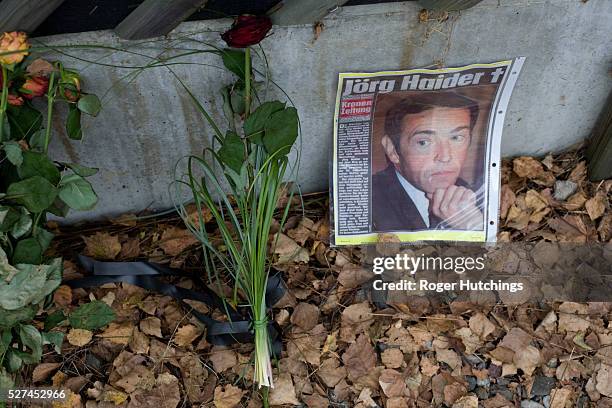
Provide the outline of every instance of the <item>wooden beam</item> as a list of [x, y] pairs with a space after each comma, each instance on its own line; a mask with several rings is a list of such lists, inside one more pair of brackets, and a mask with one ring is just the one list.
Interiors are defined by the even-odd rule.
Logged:
[[146, 0], [123, 20], [115, 29], [115, 31], [119, 37], [131, 40], [151, 38], [166, 35], [197, 10], [205, 5], [208, 0]]
[[283, 26], [290, 25], [313, 24], [323, 19], [328, 13], [345, 4], [348, 0], [283, 0], [271, 10], [270, 17], [274, 24]]
[[586, 154], [589, 160], [588, 166], [589, 170], [589, 180], [594, 181], [612, 179], [612, 93], [610, 93], [600, 115], [592, 133], [592, 137], [589, 142]]
[[4, 0], [0, 2], [0, 32], [13, 31], [24, 31], [30, 33], [34, 31], [46, 18], [62, 4], [64, 0]]

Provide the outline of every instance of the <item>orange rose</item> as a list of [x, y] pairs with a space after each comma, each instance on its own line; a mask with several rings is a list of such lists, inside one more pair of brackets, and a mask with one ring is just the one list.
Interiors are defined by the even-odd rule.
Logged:
[[27, 78], [25, 83], [24, 83], [19, 91], [23, 96], [24, 98], [32, 100], [35, 97], [39, 97], [43, 95], [47, 92], [49, 84], [49, 80], [43, 77], [30, 77], [32, 78]]
[[[26, 33], [14, 31], [15, 32], [5, 32], [0, 38], [0, 54], [7, 52], [13, 52], [9, 54], [0, 55], [0, 64], [7, 65], [15, 64], [21, 62], [28, 54], [28, 50], [30, 46], [28, 42]], [[21, 51], [23, 52], [16, 52]]]

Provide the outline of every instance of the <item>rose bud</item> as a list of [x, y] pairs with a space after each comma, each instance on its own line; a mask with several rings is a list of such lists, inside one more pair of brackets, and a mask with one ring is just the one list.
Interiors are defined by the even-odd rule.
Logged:
[[23, 96], [24, 98], [32, 100], [35, 97], [39, 97], [43, 95], [47, 92], [49, 84], [49, 80], [43, 77], [31, 77], [33, 78], [28, 78], [19, 91]]
[[62, 86], [64, 90], [64, 96], [68, 101], [75, 102], [79, 99], [80, 95], [81, 86], [80, 79], [78, 73], [68, 70], [64, 70], [61, 80]]
[[[28, 54], [29, 44], [27, 41], [27, 35], [23, 32], [13, 31], [15, 32], [4, 32], [0, 38], [0, 54], [7, 52], [13, 52], [9, 54], [0, 55], [0, 64], [7, 65], [15, 64], [21, 62]], [[17, 51], [23, 51], [21, 52], [15, 52]]]
[[243, 15], [236, 18], [229, 30], [222, 34], [222, 38], [230, 47], [237, 48], [245, 48], [249, 46], [257, 44], [264, 39], [272, 26], [271, 20], [266, 16]]
[[8, 104], [14, 106], [20, 106], [24, 104], [24, 101], [22, 97], [16, 95], [10, 94], [8, 96]]

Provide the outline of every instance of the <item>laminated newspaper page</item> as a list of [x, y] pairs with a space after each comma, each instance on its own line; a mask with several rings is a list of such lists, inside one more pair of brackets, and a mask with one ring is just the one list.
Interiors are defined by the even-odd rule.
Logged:
[[495, 242], [498, 228], [500, 177], [500, 149], [504, 118], [511, 94], [524, 61], [523, 56], [511, 60], [440, 69], [420, 69], [366, 73], [340, 73], [335, 112], [331, 185], [332, 243], [336, 245], [354, 245], [378, 242], [380, 234], [394, 234], [403, 242], [438, 241]]

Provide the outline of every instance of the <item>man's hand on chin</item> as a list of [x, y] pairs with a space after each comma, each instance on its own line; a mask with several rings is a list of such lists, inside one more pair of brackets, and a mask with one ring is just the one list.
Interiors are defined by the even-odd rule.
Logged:
[[483, 230], [483, 214], [476, 205], [476, 194], [472, 191], [466, 188], [454, 185], [452, 185], [444, 189], [441, 188], [432, 193], [426, 193], [429, 200], [429, 212], [442, 220], [452, 228], [470, 230]]

